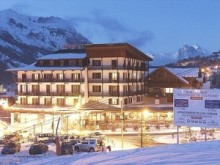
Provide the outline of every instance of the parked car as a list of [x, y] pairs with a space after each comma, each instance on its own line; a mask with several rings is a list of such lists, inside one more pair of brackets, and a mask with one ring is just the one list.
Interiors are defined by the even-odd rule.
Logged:
[[19, 137], [21, 137], [26, 141], [28, 141], [32, 139], [33, 137], [32, 133], [26, 130], [20, 130], [16, 132], [21, 136]]
[[32, 144], [29, 150], [29, 154], [31, 155], [42, 154], [47, 152], [49, 147], [45, 144], [43, 143], [36, 143]]
[[12, 142], [16, 142], [20, 141], [21, 138], [19, 134], [15, 133], [10, 134], [4, 135], [4, 139], [5, 143]]
[[70, 154], [73, 155], [73, 147], [71, 143], [69, 142], [62, 142], [61, 147], [61, 155], [66, 155]]
[[35, 142], [39, 142], [46, 143], [55, 142], [55, 138], [54, 134], [50, 133], [43, 133], [41, 134], [37, 134], [35, 137]]
[[13, 154], [17, 152], [20, 152], [21, 144], [17, 142], [8, 142], [10, 143], [6, 143], [3, 148], [1, 152], [1, 154]]
[[110, 151], [111, 151], [111, 146], [105, 146], [105, 145], [102, 139], [100, 138], [86, 138], [81, 141], [81, 142], [74, 145], [74, 151], [77, 152], [96, 152], [103, 151], [103, 149], [104, 147]]
[[87, 137], [92, 138], [97, 138], [106, 139], [106, 135], [105, 135], [100, 132], [91, 132], [93, 133], [89, 133], [87, 136]]

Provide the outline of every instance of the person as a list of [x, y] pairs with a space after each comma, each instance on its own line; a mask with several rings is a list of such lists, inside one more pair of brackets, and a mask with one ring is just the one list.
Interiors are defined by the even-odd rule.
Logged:
[[104, 152], [106, 151], [106, 148], [104, 143], [102, 139], [100, 141], [101, 151]]

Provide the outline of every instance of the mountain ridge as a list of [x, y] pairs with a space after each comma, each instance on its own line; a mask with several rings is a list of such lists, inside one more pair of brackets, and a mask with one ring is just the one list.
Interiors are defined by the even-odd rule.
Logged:
[[11, 75], [7, 72], [3, 71], [9, 68], [22, 66], [24, 65], [33, 63], [37, 58], [46, 54], [51, 53], [68, 45], [90, 44], [92, 42], [76, 31], [76, 30], [69, 21], [56, 17], [44, 17], [26, 16], [18, 13], [11, 9], [0, 11], [0, 23], [1, 21], [0, 30], [0, 63], [1, 67], [0, 70], [0, 74], [4, 76], [4, 80], [0, 79], [0, 84], [8, 81], [12, 82]]

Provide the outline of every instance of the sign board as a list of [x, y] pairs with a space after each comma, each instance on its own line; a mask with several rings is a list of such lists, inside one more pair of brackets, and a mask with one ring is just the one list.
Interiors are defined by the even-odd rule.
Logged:
[[197, 127], [216, 128], [220, 128], [220, 90], [218, 89], [174, 89], [173, 101], [174, 119], [174, 124], [178, 126], [192, 126]]

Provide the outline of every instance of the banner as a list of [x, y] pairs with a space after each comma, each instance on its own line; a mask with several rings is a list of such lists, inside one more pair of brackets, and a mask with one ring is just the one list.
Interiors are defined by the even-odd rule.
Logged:
[[178, 126], [192, 126], [197, 127], [216, 128], [220, 128], [220, 90], [218, 89], [174, 89], [173, 101], [174, 119], [174, 124]]

